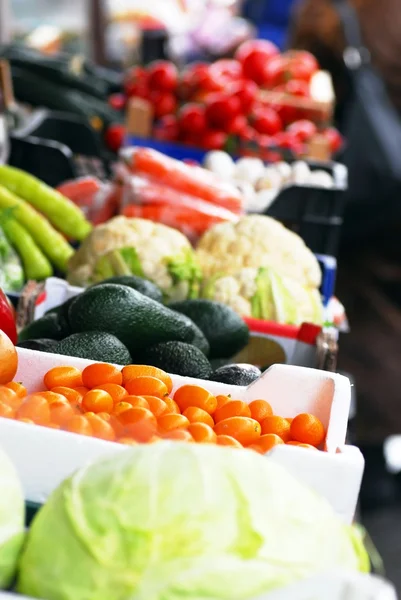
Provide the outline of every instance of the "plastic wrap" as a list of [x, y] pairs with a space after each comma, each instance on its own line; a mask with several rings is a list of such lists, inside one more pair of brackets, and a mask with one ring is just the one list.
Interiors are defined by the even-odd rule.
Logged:
[[96, 225], [105, 222], [115, 215], [118, 210], [119, 202], [119, 186], [112, 183], [105, 183], [95, 177], [88, 176], [65, 182], [58, 187], [58, 191], [68, 198], [81, 208], [87, 219]]
[[244, 205], [242, 195], [233, 185], [222, 181], [212, 173], [200, 167], [186, 164], [178, 160], [169, 157], [151, 148], [134, 147], [125, 149], [122, 153], [122, 157], [134, 175], [150, 177], [156, 179], [160, 185], [164, 184], [184, 194], [191, 195], [239, 214], [243, 213]]

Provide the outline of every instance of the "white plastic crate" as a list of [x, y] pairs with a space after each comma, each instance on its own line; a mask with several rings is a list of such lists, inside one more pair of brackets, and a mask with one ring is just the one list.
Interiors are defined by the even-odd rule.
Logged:
[[[322, 421], [327, 431], [326, 452], [317, 452], [297, 447], [280, 445], [270, 451], [268, 455], [326, 498], [344, 521], [351, 524], [355, 512], [364, 465], [363, 456], [357, 448], [345, 445], [345, 441], [351, 393], [349, 380], [343, 376], [313, 369], [283, 365], [274, 365], [248, 388], [173, 376], [174, 390], [186, 383], [205, 386], [214, 394], [223, 393], [250, 402], [255, 399], [265, 399], [270, 402], [275, 413], [290, 418], [302, 412], [314, 413]], [[107, 454], [127, 451], [126, 446], [76, 434], [0, 418], [0, 443], [16, 466], [24, 487], [26, 501], [42, 504], [56, 486], [78, 468], [99, 457]], [[19, 366], [15, 381], [22, 381], [30, 393], [43, 389], [43, 376], [51, 367], [69, 364], [82, 369], [93, 361], [39, 352], [18, 348]]]

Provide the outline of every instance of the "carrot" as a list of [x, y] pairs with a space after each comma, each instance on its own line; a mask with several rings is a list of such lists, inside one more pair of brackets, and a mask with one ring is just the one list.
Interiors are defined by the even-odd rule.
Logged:
[[243, 203], [241, 195], [233, 186], [221, 183], [212, 173], [200, 168], [191, 166], [164, 155], [152, 149], [135, 147], [130, 153], [128, 160], [131, 171], [137, 175], [144, 175], [153, 177], [161, 184], [166, 184], [180, 192], [191, 195], [224, 207], [237, 213], [242, 213]]

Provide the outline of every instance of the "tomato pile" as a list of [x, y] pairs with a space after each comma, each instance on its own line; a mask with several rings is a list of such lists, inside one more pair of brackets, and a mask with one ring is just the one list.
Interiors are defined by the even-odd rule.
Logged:
[[[110, 102], [114, 108], [121, 110], [125, 107], [127, 98], [138, 97], [148, 100], [152, 106], [155, 120], [153, 135], [157, 140], [178, 142], [211, 150], [227, 148], [228, 143], [241, 155], [249, 145], [271, 151], [289, 150], [296, 155], [303, 155], [306, 144], [318, 131], [315, 116], [311, 111], [287, 103], [289, 97], [310, 98], [310, 81], [319, 68], [316, 59], [307, 51], [291, 51], [281, 54], [276, 46], [268, 41], [256, 40], [243, 43], [233, 59], [221, 59], [211, 64], [197, 63], [190, 65], [181, 73], [169, 61], [157, 61], [147, 68], [135, 67], [126, 74], [123, 94], [111, 96]], [[341, 136], [336, 130], [325, 123], [319, 123], [321, 133], [327, 140], [333, 154], [342, 146]], [[261, 89], [279, 92], [279, 100], [266, 104], [260, 93]], [[119, 144], [118, 136], [115, 131], [112, 144]]]
[[262, 454], [279, 444], [290, 444], [312, 449], [321, 447], [325, 438], [325, 430], [320, 420], [310, 414], [299, 414], [293, 420], [274, 415], [270, 404], [265, 400], [255, 400], [249, 404], [223, 395], [214, 396], [205, 388], [194, 385], [183, 385], [172, 396], [173, 382], [167, 373], [155, 367], [139, 365], [128, 365], [121, 370], [107, 363], [93, 363], [82, 371], [72, 366], [54, 367], [45, 374], [43, 381], [45, 390], [28, 395], [26, 388], [19, 382], [10, 382], [0, 387], [0, 416], [20, 421], [130, 445], [155, 442], [165, 439], [202, 443], [211, 443], [240, 448], [245, 446]]

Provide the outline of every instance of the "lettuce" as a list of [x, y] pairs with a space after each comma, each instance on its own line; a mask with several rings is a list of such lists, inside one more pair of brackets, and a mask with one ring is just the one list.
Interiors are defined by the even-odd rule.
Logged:
[[18, 559], [24, 539], [25, 511], [23, 493], [17, 475], [13, 466], [5, 454], [0, 450], [0, 588], [5, 589], [11, 584], [15, 574]]
[[52, 600], [245, 600], [330, 568], [343, 567], [357, 571], [360, 565], [360, 547], [356, 548], [350, 528], [339, 521], [328, 504], [275, 463], [252, 452], [214, 446], [162, 442], [158, 444], [139, 446], [102, 460], [76, 473], [56, 490], [34, 520], [20, 564], [17, 590], [28, 596]]

